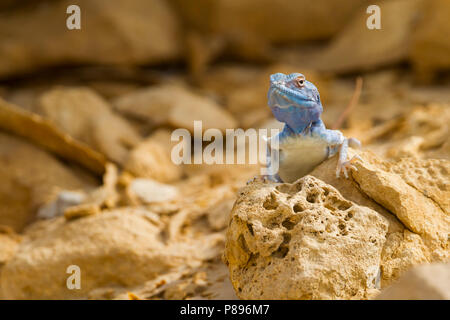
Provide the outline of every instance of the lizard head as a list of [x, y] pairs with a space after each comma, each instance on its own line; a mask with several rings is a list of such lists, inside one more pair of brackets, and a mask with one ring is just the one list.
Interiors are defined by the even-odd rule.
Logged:
[[302, 132], [309, 124], [318, 120], [323, 110], [318, 91], [314, 84], [306, 80], [303, 74], [297, 73], [286, 75], [282, 73], [277, 73], [270, 76], [270, 87], [268, 93], [268, 104], [277, 120], [286, 123], [292, 129], [297, 132]]

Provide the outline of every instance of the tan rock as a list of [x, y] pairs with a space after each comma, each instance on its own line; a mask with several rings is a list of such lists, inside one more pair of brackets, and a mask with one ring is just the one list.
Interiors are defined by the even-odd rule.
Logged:
[[402, 276], [396, 283], [382, 291], [376, 298], [379, 300], [450, 300], [450, 264], [438, 263], [436, 264], [427, 264], [415, 267]]
[[141, 203], [148, 204], [156, 202], [162, 202], [174, 200], [178, 195], [178, 191], [176, 187], [169, 185], [160, 183], [154, 180], [142, 178], [135, 178], [129, 185], [127, 189], [127, 195], [133, 203]]
[[191, 92], [184, 87], [172, 85], [162, 85], [160, 86], [147, 88], [121, 97], [116, 100], [114, 104], [117, 110], [125, 114], [140, 118], [151, 123], [168, 124], [176, 128], [186, 128], [192, 132], [194, 129], [194, 121], [198, 120], [202, 122], [203, 131], [210, 128], [215, 128], [223, 130], [236, 127], [236, 122], [231, 115], [214, 101], [206, 97]]
[[64, 216], [67, 220], [71, 220], [97, 214], [101, 212], [101, 209], [99, 205], [92, 203], [84, 203], [86, 204], [81, 204], [76, 206], [72, 206], [64, 210]]
[[69, 161], [74, 162], [91, 171], [96, 174], [103, 174], [106, 161], [103, 155], [95, 151], [58, 128], [51, 122], [35, 113], [29, 112], [15, 105], [0, 99], [0, 128], [6, 132], [23, 138]]
[[[238, 300], [228, 276], [228, 269], [219, 258], [213, 260], [195, 268], [180, 268], [160, 276], [141, 285], [130, 288], [133, 296], [142, 299], [156, 299], [160, 298], [169, 299], [177, 299], [200, 300], [208, 299], [231, 300]], [[94, 289], [89, 295], [89, 299], [109, 299], [130, 300], [130, 291], [118, 288], [111, 287], [107, 288]]]
[[366, 161], [356, 163], [357, 171], [352, 171], [352, 176], [358, 184], [363, 192], [375, 201], [394, 214], [409, 230], [422, 236], [424, 242], [429, 245], [435, 258], [441, 259], [449, 255], [448, 246], [448, 236], [450, 229], [450, 218], [448, 213], [444, 212], [440, 206], [419, 190], [408, 184], [400, 175], [383, 170], [382, 165], [371, 163], [366, 160], [370, 157], [366, 156], [362, 158]]
[[34, 219], [37, 210], [41, 206], [52, 200], [59, 190], [78, 190], [95, 186], [91, 180], [87, 180], [81, 175], [77, 174], [51, 155], [31, 144], [21, 139], [5, 134], [0, 134], [0, 175], [2, 183], [0, 183], [0, 223], [11, 227], [18, 232], [26, 225]]
[[450, 134], [447, 139], [441, 146], [436, 149], [432, 149], [426, 152], [425, 153], [425, 157], [433, 159], [443, 159], [450, 160]]
[[[337, 178], [335, 172], [338, 160], [337, 157], [333, 157], [316, 167], [310, 174], [311, 175], [321, 180], [337, 189], [344, 198], [362, 206], [365, 206], [374, 210], [381, 214], [389, 223], [389, 227], [388, 234], [394, 232], [401, 232], [405, 229], [400, 221], [391, 213], [382, 206], [369, 197], [360, 189], [353, 179], [345, 179], [341, 177]], [[350, 156], [352, 156], [355, 151], [350, 149]]]
[[406, 60], [408, 57], [411, 38], [411, 34], [415, 24], [416, 18], [420, 12], [420, 0], [396, 0], [381, 2], [379, 5], [381, 13], [381, 30], [371, 30], [366, 27], [366, 22], [369, 16], [366, 12], [367, 6], [362, 6], [338, 36], [333, 39], [330, 45], [317, 59], [317, 66], [322, 70], [327, 71], [344, 72], [373, 69], [378, 66], [396, 63]]
[[[370, 149], [383, 157], [390, 158], [397, 160], [403, 157], [413, 157], [433, 159], [445, 159], [449, 160], [448, 146], [450, 142], [449, 134], [450, 130], [450, 109], [446, 103], [423, 103], [426, 105], [414, 106], [405, 106], [391, 115], [394, 119], [389, 120], [371, 129], [367, 128], [361, 128], [363, 131], [361, 135], [364, 146], [370, 145]], [[356, 127], [360, 125], [362, 117], [355, 120]], [[374, 106], [374, 111], [379, 109]], [[390, 106], [384, 108], [393, 109]]]
[[[155, 278], [159, 275], [169, 272], [173, 268], [194, 259], [182, 246], [169, 247], [163, 243], [160, 237], [161, 223], [157, 215], [147, 211], [127, 208], [127, 209], [109, 211], [68, 222], [61, 218], [41, 222], [28, 230], [23, 241], [14, 257], [8, 261], [2, 269], [0, 285], [4, 297], [8, 299], [70, 299], [86, 297], [92, 289], [111, 286], [120, 287], [133, 286]], [[78, 265], [81, 271], [81, 290], [68, 290], [66, 286], [68, 275], [66, 271], [69, 265]]]
[[131, 125], [112, 111], [108, 103], [101, 97], [93, 91], [87, 88], [56, 88], [44, 93], [39, 100], [39, 109], [42, 114], [71, 136], [88, 144], [105, 155], [110, 159], [120, 164], [124, 163], [128, 154], [128, 149], [136, 145], [140, 142], [140, 136]]
[[433, 260], [429, 253], [430, 250], [427, 247], [420, 236], [406, 229], [402, 230], [404, 231], [392, 233], [387, 236], [385, 245], [382, 252], [382, 258], [381, 269], [382, 273], [381, 282], [381, 286], [384, 287], [390, 284], [397, 279], [404, 273], [416, 265], [433, 261]]
[[[436, 186], [448, 186], [446, 171], [448, 163], [444, 160], [423, 160], [412, 158], [407, 158], [394, 161], [384, 161], [369, 152], [358, 152], [364, 161], [357, 163], [358, 172], [352, 172], [353, 179], [336, 178], [335, 170], [337, 163], [337, 156], [324, 162], [311, 172], [312, 175], [333, 186], [347, 199], [361, 205], [369, 207], [384, 216], [389, 222], [389, 228], [382, 254], [381, 271], [381, 286], [383, 287], [391, 283], [413, 266], [424, 262], [443, 261], [449, 255], [447, 243], [444, 238], [429, 241], [426, 235], [411, 230], [396, 214], [397, 210], [403, 210], [420, 213], [425, 202], [433, 208], [443, 208], [447, 200], [446, 193]], [[448, 213], [443, 215], [442, 210], [435, 219], [426, 224], [439, 229], [445, 234], [446, 229], [448, 233], [447, 217]], [[400, 187], [388, 191], [366, 192], [367, 185], [380, 191], [384, 185], [396, 185]], [[384, 201], [388, 202], [391, 197], [397, 198], [404, 205], [396, 204], [403, 209], [385, 206]], [[411, 213], [410, 222], [419, 223], [424, 216]], [[363, 171], [359, 167], [372, 167], [371, 174], [365, 174], [364, 178], [357, 175]], [[413, 200], [406, 197], [406, 193], [412, 193], [417, 197]], [[383, 175], [385, 180], [378, 180], [375, 171]], [[355, 150], [350, 150], [350, 157], [355, 154]], [[404, 188], [411, 187], [414, 191]], [[434, 205], [430, 204], [430, 198]], [[375, 197], [370, 196], [376, 193]], [[358, 181], [363, 181], [361, 185]], [[390, 175], [386, 175], [387, 171]]]
[[10, 259], [11, 259], [16, 251], [19, 244], [22, 238], [14, 232], [10, 227], [0, 226], [0, 268]]
[[164, 298], [167, 299], [191, 299], [195, 300], [214, 299], [236, 300], [238, 299], [229, 280], [227, 267], [221, 263], [216, 262], [191, 274], [183, 279], [169, 283], [160, 289]]
[[213, 230], [221, 230], [225, 229], [228, 225], [230, 220], [230, 214], [235, 201], [235, 197], [233, 193], [233, 196], [228, 198], [224, 199], [207, 210], [207, 217], [209, 225], [211, 226]]
[[348, 20], [357, 7], [361, 5], [361, 1], [346, 1], [339, 4], [328, 0], [321, 0], [313, 2], [302, 0], [293, 2], [285, 0], [277, 1], [276, 5], [270, 0], [220, 0], [216, 1], [204, 0], [197, 5], [181, 0], [174, 1], [182, 15], [189, 25], [206, 33], [214, 33], [236, 41], [253, 42], [251, 38], [257, 37], [276, 43], [294, 41], [321, 39], [329, 37], [337, 33]]
[[398, 159], [409, 157], [420, 157], [420, 149], [424, 142], [424, 138], [417, 136], [412, 136], [391, 145], [387, 145], [385, 155], [387, 158]]
[[404, 181], [414, 188], [420, 191], [425, 196], [429, 198], [441, 208], [443, 212], [449, 215], [450, 213], [450, 161], [441, 159], [442, 160], [433, 159], [425, 160], [414, 158], [405, 158], [389, 166], [389, 170], [396, 173], [401, 176]]
[[137, 177], [148, 178], [163, 182], [170, 182], [181, 178], [182, 172], [181, 167], [176, 165], [172, 162], [170, 154], [171, 150], [167, 147], [171, 145], [170, 134], [163, 140], [158, 141], [159, 137], [151, 137], [140, 144], [130, 152], [126, 161], [124, 168], [129, 172]]
[[427, 1], [423, 9], [418, 27], [414, 30], [413, 41], [410, 57], [421, 78], [425, 77], [429, 79], [431, 77], [440, 70], [450, 68], [450, 45], [448, 39], [450, 36], [450, 25], [448, 17], [450, 16], [450, 3], [445, 0], [433, 0]]
[[73, 206], [71, 206], [64, 210], [64, 215], [67, 220], [69, 220], [99, 213], [103, 209], [109, 208], [110, 209], [115, 207], [119, 200], [119, 194], [116, 189], [118, 181], [118, 171], [116, 166], [109, 162], [106, 166], [106, 171], [103, 177], [103, 185], [90, 192], [83, 200], [81, 204]]
[[373, 210], [356, 204], [343, 198], [336, 189], [311, 176], [307, 176], [292, 184], [251, 184], [241, 190], [232, 212], [232, 219], [227, 232], [227, 239], [224, 258], [229, 267], [231, 280], [238, 296], [243, 299], [356, 299], [367, 298], [378, 285], [381, 252], [389, 223], [379, 214]]
[[105, 64], [132, 64], [155, 63], [174, 59], [179, 54], [178, 29], [178, 24], [173, 12], [165, 1], [157, 0], [146, 1], [132, 0], [124, 2], [119, 0], [81, 0], [76, 3], [81, 9], [81, 30], [67, 30], [66, 25], [67, 14], [65, 9], [74, 2], [64, 0], [33, 6], [26, 10], [20, 8], [4, 13], [0, 22], [0, 37], [2, 41], [0, 45], [0, 75], [4, 76], [31, 70], [40, 67], [64, 64], [96, 63]]
[[418, 106], [408, 110], [404, 116], [404, 120], [401, 127], [392, 131], [390, 136], [394, 139], [402, 139], [414, 136], [419, 136], [424, 138], [424, 141], [420, 149], [429, 149], [436, 148], [443, 144], [447, 139], [448, 135], [450, 118], [450, 111], [448, 104], [442, 104], [434, 103], [432, 104], [428, 104], [424, 106]]

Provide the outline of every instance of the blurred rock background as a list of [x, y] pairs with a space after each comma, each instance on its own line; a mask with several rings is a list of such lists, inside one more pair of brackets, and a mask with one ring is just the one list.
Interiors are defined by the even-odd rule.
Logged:
[[[246, 227], [233, 220], [226, 234], [231, 216], [239, 215], [239, 208], [232, 210], [240, 188], [259, 171], [255, 165], [175, 165], [171, 160], [171, 131], [181, 127], [193, 132], [193, 120], [203, 120], [203, 128], [277, 128], [266, 104], [269, 74], [277, 72], [301, 72], [319, 88], [324, 104], [323, 120], [332, 127], [351, 101], [357, 75], [364, 79], [360, 100], [339, 128], [347, 135], [359, 138], [370, 155], [365, 158], [375, 167], [360, 167], [373, 175], [355, 176], [346, 182], [335, 181], [327, 174], [332, 158], [312, 174], [320, 183], [336, 188], [342, 201], [351, 201], [364, 216], [355, 227], [362, 236], [368, 232], [365, 216], [387, 219], [388, 228], [370, 229], [378, 238], [371, 265], [330, 250], [335, 235], [328, 236], [324, 250], [339, 261], [338, 265], [351, 265], [358, 269], [379, 267], [380, 284], [357, 285], [361, 278], [350, 279], [354, 292], [335, 287], [312, 293], [303, 288], [290, 292], [288, 298], [372, 298], [417, 264], [440, 262], [439, 271], [447, 285], [431, 291], [430, 297], [449, 297], [448, 259], [450, 154], [450, 1], [442, 0], [331, 1], [205, 0], [69, 0], [0, 0], [0, 226], [0, 298], [9, 299], [126, 299], [132, 297], [166, 299], [282, 298], [269, 281], [256, 285], [247, 279], [253, 273], [233, 256], [241, 249], [243, 257], [261, 253], [262, 239], [250, 239]], [[72, 263], [82, 269], [82, 290], [68, 290], [66, 268]], [[368, 5], [378, 4], [381, 11], [381, 30], [369, 30], [366, 25]], [[81, 30], [67, 30], [67, 6], [75, 4], [81, 8]], [[332, 263], [319, 266], [311, 281], [326, 286], [329, 281], [322, 276], [337, 265]], [[239, 248], [223, 257], [234, 277], [230, 283], [228, 267], [221, 261], [226, 242], [229, 248]], [[290, 274], [279, 260], [271, 274]], [[394, 289], [380, 296], [401, 298], [402, 289]], [[254, 262], [265, 266], [276, 256]], [[313, 222], [301, 221], [305, 229], [316, 227]], [[242, 237], [254, 246], [242, 249]], [[317, 212], [328, 213], [325, 200]], [[387, 190], [399, 195], [399, 201], [393, 200]], [[297, 241], [303, 233], [289, 235]], [[249, 221], [259, 220], [258, 211]]]

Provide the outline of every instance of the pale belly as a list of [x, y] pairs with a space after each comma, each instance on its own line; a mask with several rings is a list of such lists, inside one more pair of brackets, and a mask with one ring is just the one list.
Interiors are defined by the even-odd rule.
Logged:
[[328, 150], [326, 142], [316, 137], [306, 136], [297, 136], [295, 137], [289, 138], [280, 143], [280, 164], [278, 173], [281, 179], [285, 182], [293, 182], [311, 172], [314, 168], [328, 158]]

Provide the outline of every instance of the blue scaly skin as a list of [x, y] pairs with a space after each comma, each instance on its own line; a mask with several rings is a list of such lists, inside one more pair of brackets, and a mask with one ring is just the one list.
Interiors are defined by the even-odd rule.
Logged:
[[303, 74], [297, 73], [286, 75], [282, 73], [277, 73], [270, 76], [270, 87], [268, 93], [268, 104], [273, 114], [278, 121], [285, 123], [284, 128], [278, 135], [279, 141], [279, 169], [277, 173], [271, 170], [270, 160], [268, 166], [269, 175], [263, 178], [278, 182], [293, 182], [307, 174], [323, 161], [339, 152], [338, 164], [336, 170], [336, 176], [340, 177], [341, 171], [347, 179], [349, 169], [357, 170], [352, 163], [361, 157], [356, 156], [347, 162], [347, 150], [349, 145], [353, 147], [360, 147], [360, 143], [357, 139], [351, 138], [347, 139], [339, 130], [327, 130], [320, 117], [323, 111], [318, 90], [313, 83], [306, 80]]

